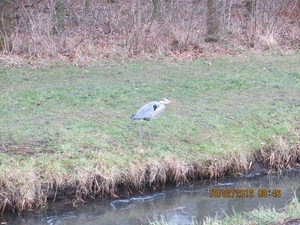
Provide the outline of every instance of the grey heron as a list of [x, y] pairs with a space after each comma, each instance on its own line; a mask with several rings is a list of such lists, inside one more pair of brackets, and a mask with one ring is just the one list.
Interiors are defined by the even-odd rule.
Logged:
[[[161, 101], [157, 102], [156, 101], [150, 102], [146, 104], [141, 108], [134, 114], [130, 116], [131, 120], [140, 120], [138, 124], [139, 124], [139, 128], [140, 138], [143, 138], [143, 136], [140, 124], [142, 120], [150, 121], [151, 120], [161, 114], [165, 109], [165, 104], [175, 103], [173, 102], [175, 101], [171, 101], [165, 98], [164, 97]], [[152, 138], [149, 127], [149, 121], [148, 123], [148, 132], [150, 137]]]

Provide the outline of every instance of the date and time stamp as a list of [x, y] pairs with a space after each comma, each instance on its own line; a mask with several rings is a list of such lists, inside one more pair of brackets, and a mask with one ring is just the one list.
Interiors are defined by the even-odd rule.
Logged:
[[269, 189], [260, 189], [256, 190], [252, 189], [209, 189], [209, 194], [210, 198], [252, 198], [256, 197], [261, 198], [280, 198], [281, 196], [281, 190], [279, 189], [267, 190]]

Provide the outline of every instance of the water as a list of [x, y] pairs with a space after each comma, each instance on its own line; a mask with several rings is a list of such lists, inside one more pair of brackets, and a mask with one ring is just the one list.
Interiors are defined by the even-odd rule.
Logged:
[[[65, 202], [50, 204], [48, 209], [37, 212], [26, 213], [19, 215], [15, 215], [7, 214], [1, 217], [1, 223], [6, 222], [10, 225], [30, 224], [51, 225], [75, 225], [80, 224], [91, 225], [98, 224], [121, 225], [149, 224], [149, 221], [158, 220], [168, 221], [172, 224], [190, 224], [192, 220], [201, 222], [207, 216], [224, 215], [223, 211], [231, 216], [233, 207], [238, 212], [244, 211], [246, 212], [256, 209], [260, 206], [275, 208], [279, 210], [285, 206], [292, 198], [296, 194], [300, 199], [300, 191], [297, 190], [299, 177], [300, 173], [295, 170], [289, 170], [283, 175], [279, 175], [268, 177], [260, 172], [237, 178], [218, 179], [217, 181], [194, 181], [179, 187], [168, 186], [159, 192], [146, 192], [142, 195], [131, 196], [130, 198], [122, 197], [118, 199], [108, 199], [98, 198], [78, 206], [79, 207], [71, 207], [69, 203]], [[234, 198], [229, 196], [221, 194], [235, 194]], [[236, 192], [232, 192], [232, 190], [240, 190]], [[253, 194], [253, 198], [250, 198], [250, 194]], [[240, 195], [244, 192], [244, 196]]]

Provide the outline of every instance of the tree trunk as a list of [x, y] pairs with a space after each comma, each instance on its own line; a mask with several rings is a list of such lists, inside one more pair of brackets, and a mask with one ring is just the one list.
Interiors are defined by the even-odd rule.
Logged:
[[208, 0], [207, 7], [207, 32], [205, 40], [207, 42], [215, 42], [219, 40], [220, 21], [218, 7], [218, 0]]
[[65, 30], [64, 17], [65, 19], [65, 0], [55, 0], [54, 3], [55, 12], [56, 26], [56, 33], [61, 34], [63, 34]]
[[1, 0], [0, 3], [0, 46], [0, 51], [5, 50], [5, 49], [10, 51], [12, 49], [11, 34], [11, 7], [10, 0]]
[[153, 8], [152, 15], [151, 19], [154, 20], [157, 18], [159, 9], [159, 0], [152, 0]]
[[89, 12], [90, 8], [89, 10], [90, 6], [90, 0], [85, 0], [85, 16], [87, 16]]
[[252, 15], [253, 5], [253, 4], [252, 0], [248, 0], [245, 2], [245, 6], [249, 14]]

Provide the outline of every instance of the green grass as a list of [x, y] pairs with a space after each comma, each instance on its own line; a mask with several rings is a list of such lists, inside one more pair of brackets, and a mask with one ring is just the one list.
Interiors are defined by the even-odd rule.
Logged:
[[[100, 179], [99, 192], [108, 188], [107, 184], [116, 184], [126, 180], [145, 183], [150, 180], [155, 184], [155, 179], [163, 180], [170, 167], [174, 171], [173, 178], [184, 176], [186, 167], [195, 162], [207, 172], [211, 164], [207, 163], [212, 160], [227, 160], [233, 157], [238, 157], [242, 166], [254, 152], [271, 143], [280, 144], [277, 137], [283, 137], [289, 147], [294, 146], [299, 139], [300, 125], [300, 55], [293, 55], [274, 55], [229, 57], [220, 59], [198, 60], [190, 63], [184, 62], [128, 62], [122, 65], [118, 65], [112, 62], [102, 62], [97, 65], [83, 68], [60, 64], [39, 68], [12, 68], [0, 67], [0, 177], [4, 180], [10, 180], [12, 188], [15, 184], [15, 180], [20, 176], [27, 177], [22, 171], [28, 170], [28, 180], [34, 179], [38, 184], [61, 185], [67, 183], [73, 184], [78, 187], [84, 186], [90, 190], [88, 183], [95, 179]], [[147, 130], [144, 122], [145, 139], [139, 139], [137, 123], [130, 121], [129, 117], [148, 101], [161, 100], [162, 96], [177, 102], [173, 105], [167, 105], [165, 112], [150, 123], [151, 132], [154, 140], [147, 138]], [[2, 192], [6, 190], [3, 186], [11, 186], [2, 182]]]
[[[237, 224], [242, 225], [261, 225], [270, 224], [274, 225], [289, 224], [298, 224], [300, 220], [300, 206], [298, 198], [295, 195], [290, 202], [286, 204], [286, 205], [283, 209], [277, 210], [271, 207], [265, 207], [259, 206], [258, 209], [248, 212], [236, 212], [234, 208], [232, 216], [227, 215], [224, 211], [224, 215], [217, 215], [214, 217], [208, 217], [201, 221], [192, 221], [191, 225], [197, 224], [208, 225], [233, 225]], [[173, 225], [166, 221], [150, 221], [149, 224], [152, 225]]]
[[[225, 218], [221, 219], [216, 216], [215, 218], [207, 218], [203, 221], [202, 225], [232, 225], [236, 224], [251, 225], [258, 224], [256, 225], [263, 224], [270, 224], [274, 225], [278, 224], [298, 224], [300, 220], [300, 206], [298, 198], [295, 195], [292, 200], [281, 210], [276, 210], [270, 207], [269, 208], [259, 207], [260, 208], [249, 212], [239, 213], [235, 211], [233, 216], [226, 215]], [[159, 223], [156, 224], [159, 225]]]

